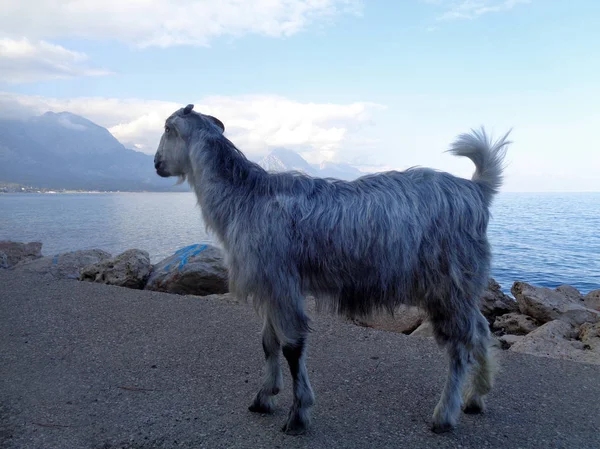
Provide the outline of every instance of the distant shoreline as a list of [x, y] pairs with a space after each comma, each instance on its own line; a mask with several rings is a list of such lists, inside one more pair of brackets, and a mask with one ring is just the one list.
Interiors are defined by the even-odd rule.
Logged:
[[190, 191], [188, 192], [182, 191], [0, 191], [0, 195], [17, 194], [46, 194], [50, 195], [71, 194], [105, 194], [128, 193], [172, 193], [176, 194], [189, 193], [194, 193]]
[[[0, 195], [5, 194], [92, 194], [128, 193], [188, 193], [193, 192], [190, 190], [186, 191], [182, 190], [83, 190], [61, 189], [42, 188], [13, 184], [5, 184], [0, 181]], [[499, 195], [528, 194], [538, 194], [543, 195], [562, 194], [566, 195], [577, 194], [598, 194], [600, 191], [554, 191], [534, 192], [522, 191], [524, 192], [510, 191], [502, 191]]]

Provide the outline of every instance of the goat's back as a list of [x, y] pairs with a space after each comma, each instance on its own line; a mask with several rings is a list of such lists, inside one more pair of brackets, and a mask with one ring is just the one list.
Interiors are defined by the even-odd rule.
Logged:
[[246, 276], [232, 273], [237, 278], [247, 278], [251, 284], [262, 290], [265, 283], [275, 284], [268, 288], [277, 290], [277, 284], [286, 283], [279, 290], [285, 290], [296, 284], [307, 293], [332, 299], [330, 305], [341, 313], [364, 314], [375, 308], [393, 308], [400, 303], [418, 304], [447, 295], [460, 295], [471, 301], [480, 294], [487, 281], [490, 262], [490, 251], [486, 235], [489, 214], [483, 193], [475, 182], [427, 169], [417, 168], [401, 172], [392, 172], [365, 176], [350, 183], [296, 176], [292, 187], [256, 199], [252, 206], [252, 213], [239, 222], [236, 243], [231, 246], [234, 259], [242, 257]]

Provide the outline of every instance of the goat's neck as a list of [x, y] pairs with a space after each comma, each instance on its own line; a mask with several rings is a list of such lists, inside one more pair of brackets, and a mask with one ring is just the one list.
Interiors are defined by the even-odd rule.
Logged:
[[237, 151], [232, 143], [222, 136], [216, 137], [211, 136], [200, 140], [190, 150], [192, 170], [187, 179], [194, 190], [203, 214], [204, 219], [209, 228], [215, 231], [220, 240], [227, 246], [227, 230], [230, 224], [234, 219], [236, 211], [240, 210], [242, 201], [247, 201], [249, 197], [257, 193], [247, 181], [256, 176], [257, 166], [248, 160]]

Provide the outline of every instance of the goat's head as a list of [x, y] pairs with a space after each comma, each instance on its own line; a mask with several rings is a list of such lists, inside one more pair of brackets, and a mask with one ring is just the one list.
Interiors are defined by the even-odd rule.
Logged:
[[189, 153], [191, 141], [193, 137], [201, 139], [213, 133], [224, 133], [224, 124], [214, 117], [192, 111], [194, 105], [190, 104], [175, 112], [166, 120], [164, 130], [154, 160], [155, 167], [158, 175], [162, 177], [178, 176], [184, 178], [189, 172], [191, 166]]

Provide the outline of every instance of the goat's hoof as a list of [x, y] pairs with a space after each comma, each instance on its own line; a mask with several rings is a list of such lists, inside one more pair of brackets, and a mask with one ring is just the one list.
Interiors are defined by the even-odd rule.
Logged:
[[485, 410], [485, 405], [484, 401], [480, 398], [475, 398], [468, 400], [462, 409], [465, 414], [482, 414]]
[[303, 426], [290, 426], [287, 422], [281, 429], [285, 434], [294, 436], [298, 435], [302, 435], [306, 433], [307, 429], [307, 427]]
[[472, 403], [465, 405], [463, 408], [463, 412], [466, 414], [480, 414], [484, 412], [484, 407], [481, 405], [477, 403]]
[[249, 411], [254, 413], [269, 414], [273, 413], [274, 409], [273, 404], [271, 403], [264, 403], [257, 400], [255, 400], [248, 408]]
[[281, 430], [288, 435], [300, 435], [305, 434], [308, 429], [309, 425], [304, 421], [303, 421], [297, 417], [293, 418], [290, 418], [283, 426]]
[[452, 431], [455, 427], [454, 425], [448, 422], [444, 422], [442, 423], [434, 423], [431, 428], [431, 429], [434, 433], [439, 434], [448, 432]]

